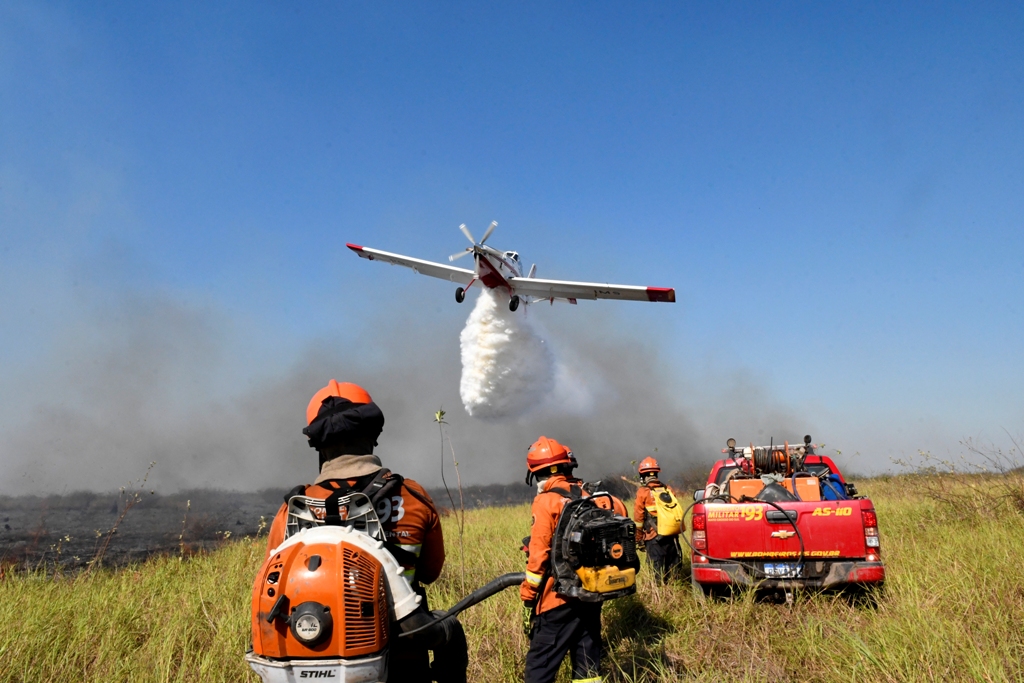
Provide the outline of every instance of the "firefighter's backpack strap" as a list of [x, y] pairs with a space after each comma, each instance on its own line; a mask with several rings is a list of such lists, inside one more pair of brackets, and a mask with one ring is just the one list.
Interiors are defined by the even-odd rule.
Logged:
[[[375, 508], [378, 501], [388, 498], [402, 489], [404, 482], [403, 476], [382, 468], [363, 488], [363, 492], [369, 497]], [[416, 567], [419, 559], [416, 554], [403, 548], [399, 545], [389, 541], [384, 541], [384, 547], [395, 559], [403, 567], [407, 566]], [[409, 487], [404, 488], [426, 505], [429, 505], [429, 500], [425, 500]]]
[[580, 500], [583, 496], [583, 490], [578, 484], [570, 484], [568, 489], [558, 487], [550, 489], [545, 493], [555, 493], [569, 500]]
[[389, 471], [384, 468], [376, 473], [367, 483], [362, 485], [357, 479], [355, 487], [343, 479], [328, 479], [317, 485], [333, 491], [325, 500], [325, 523], [331, 525], [340, 525], [345, 524], [345, 520], [341, 517], [340, 502], [341, 498], [348, 496], [355, 492], [365, 493], [370, 499], [371, 503], [375, 506], [377, 501], [386, 485], [386, 477]]
[[343, 480], [327, 480], [317, 485], [322, 487], [331, 489], [332, 493], [325, 499], [325, 518], [324, 523], [330, 525], [342, 525], [346, 523], [341, 515], [340, 504], [340, 499], [352, 493], [353, 489], [348, 483]]
[[345, 479], [328, 479], [316, 485], [333, 490], [331, 494], [325, 500], [325, 524], [341, 525], [345, 523], [340, 510], [340, 499], [355, 492], [360, 492], [366, 494], [375, 508], [379, 500], [391, 494], [397, 486], [401, 486], [402, 478], [383, 468], [372, 475], [365, 484], [356, 479], [356, 486], [349, 485]]
[[[396, 490], [402, 487], [404, 479], [401, 475], [395, 474], [385, 468], [378, 471], [364, 483], [357, 480], [355, 486], [350, 486], [345, 480], [328, 480], [319, 484], [335, 491], [325, 500], [326, 516], [325, 523], [341, 525], [345, 523], [340, 514], [340, 498], [357, 491], [363, 493], [369, 498], [372, 505], [376, 508], [379, 501], [391, 496]], [[404, 566], [415, 566], [419, 558], [415, 554], [391, 542], [385, 541], [383, 546], [395, 559], [398, 563]]]
[[404, 487], [404, 477], [383, 468], [364, 488], [364, 492], [368, 495], [375, 506], [378, 501], [396, 494], [395, 492], [403, 489], [430, 509], [435, 509], [433, 502], [427, 497], [419, 493], [411, 487]]
[[432, 500], [427, 496], [418, 492], [410, 486], [404, 486], [404, 477], [396, 473], [388, 472], [388, 484], [385, 489], [381, 489], [381, 498], [384, 494], [389, 495], [396, 489], [403, 489], [428, 508], [436, 511], [436, 507]]
[[388, 469], [382, 468], [362, 487], [361, 491], [368, 496], [375, 507], [378, 501], [391, 494], [397, 488], [401, 487], [403, 480], [401, 476], [393, 473]]

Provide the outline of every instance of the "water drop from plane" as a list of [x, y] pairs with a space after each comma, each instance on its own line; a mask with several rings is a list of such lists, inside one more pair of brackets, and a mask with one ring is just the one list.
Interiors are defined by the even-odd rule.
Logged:
[[553, 389], [554, 361], [552, 352], [525, 315], [510, 312], [505, 294], [495, 290], [483, 289], [480, 294], [460, 336], [462, 365], [460, 395], [466, 411], [471, 416], [486, 419], [514, 418], [523, 415], [544, 401]]

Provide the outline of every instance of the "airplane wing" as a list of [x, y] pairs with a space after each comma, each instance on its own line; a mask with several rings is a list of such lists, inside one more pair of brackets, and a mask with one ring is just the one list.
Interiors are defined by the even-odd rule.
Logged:
[[465, 285], [475, 278], [475, 271], [459, 268], [364, 247], [347, 242], [346, 246], [362, 258], [374, 261], [379, 261], [395, 265], [405, 266], [421, 274]]
[[657, 302], [675, 302], [675, 291], [671, 288], [664, 288], [566, 281], [532, 278], [509, 278], [509, 282], [517, 294], [535, 297], [539, 299], [559, 298], [576, 299], [610, 299]]

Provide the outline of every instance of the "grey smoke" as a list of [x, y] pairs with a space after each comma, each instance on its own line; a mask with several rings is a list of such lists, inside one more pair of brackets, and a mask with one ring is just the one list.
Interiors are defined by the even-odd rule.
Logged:
[[[573, 447], [585, 476], [628, 470], [631, 462], [655, 451], [668, 471], [711, 460], [731, 429], [793, 435], [802, 434], [803, 426], [748, 385], [737, 401], [697, 387], [658, 350], [667, 342], [637, 331], [626, 332], [616, 313], [566, 306], [528, 313], [543, 320], [560, 362], [554, 388], [539, 408], [519, 420], [484, 423], [465, 414], [459, 395], [459, 325], [450, 316], [393, 310], [366, 325], [355, 340], [318, 339], [287, 360], [254, 366], [237, 357], [244, 346], [224, 310], [196, 307], [156, 295], [126, 300], [98, 313], [55, 351], [52, 375], [39, 378], [50, 387], [25, 418], [0, 433], [0, 491], [16, 493], [87, 489], [108, 491], [142, 475], [151, 461], [156, 461], [148, 483], [163, 492], [198, 487], [237, 489], [286, 488], [315, 477], [317, 459], [301, 435], [308, 398], [330, 378], [364, 384], [382, 409], [387, 420], [377, 451], [389, 467], [430, 485], [440, 484], [440, 442], [433, 412], [444, 406], [465, 484], [511, 482], [522, 478], [526, 448], [542, 433]], [[444, 457], [451, 476], [450, 455]]]

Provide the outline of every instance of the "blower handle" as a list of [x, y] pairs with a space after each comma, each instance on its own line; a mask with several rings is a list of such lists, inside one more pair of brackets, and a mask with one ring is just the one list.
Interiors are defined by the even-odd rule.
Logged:
[[468, 595], [447, 611], [439, 615], [431, 621], [414, 629], [400, 634], [400, 638], [409, 637], [427, 629], [442, 621], [459, 613], [508, 588], [522, 583], [526, 577], [524, 572], [505, 574], [497, 577], [487, 584], [475, 590]]

